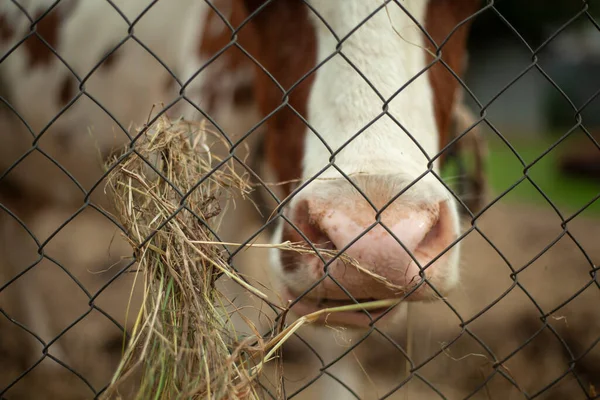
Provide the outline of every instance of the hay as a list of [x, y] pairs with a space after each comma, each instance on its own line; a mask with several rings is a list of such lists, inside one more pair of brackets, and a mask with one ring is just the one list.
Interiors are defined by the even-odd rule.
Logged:
[[[230, 319], [232, 302], [216, 289], [215, 282], [222, 274], [235, 281], [257, 297], [271, 304], [265, 294], [241, 278], [227, 263], [227, 254], [204, 221], [214, 229], [219, 225], [223, 201], [234, 192], [246, 196], [251, 189], [245, 177], [235, 174], [232, 161], [224, 162], [211, 152], [212, 145], [219, 141], [219, 135], [207, 130], [205, 124], [171, 120], [162, 116], [139, 138], [134, 147], [111, 159], [107, 165], [114, 167], [107, 176], [107, 187], [114, 199], [116, 218], [122, 225], [133, 248], [144, 285], [144, 298], [120, 364], [103, 398], [120, 398], [119, 386], [133, 375], [140, 374], [135, 399], [250, 399], [259, 398], [255, 384], [265, 364], [274, 358], [284, 342], [305, 324], [314, 322], [323, 315], [334, 312], [366, 310], [392, 306], [398, 303], [397, 299], [327, 308], [299, 318], [286, 328], [284, 318], [272, 330], [271, 336], [263, 338], [256, 327], [246, 321], [256, 336], [238, 339]], [[312, 252], [305, 246], [288, 242], [274, 246], [286, 251]], [[343, 258], [367, 274], [372, 275], [352, 260]], [[331, 257], [335, 255], [324, 250], [322, 254]], [[383, 277], [374, 276], [390, 285]], [[288, 310], [274, 305], [284, 312]]]
[[117, 218], [128, 233], [127, 237], [134, 249], [139, 271], [143, 272], [144, 300], [122, 360], [105, 397], [118, 397], [118, 385], [137, 370], [141, 375], [136, 399], [210, 398], [215, 399], [258, 398], [251, 383], [257, 375], [250, 365], [251, 359], [232, 335], [233, 329], [225, 311], [224, 300], [215, 288], [215, 280], [224, 273], [260, 298], [266, 299], [266, 295], [245, 282], [227, 265], [223, 247], [215, 243], [215, 238], [203, 221], [215, 228], [222, 210], [219, 199], [233, 190], [244, 195], [250, 190], [245, 179], [234, 172], [232, 162], [227, 162], [206, 177], [221, 161], [211, 153], [208, 142], [218, 140], [218, 136], [208, 131], [204, 125], [180, 121], [173, 122], [163, 116], [141, 136], [135, 145], [135, 153], [130, 151], [109, 161], [109, 165], [117, 165], [110, 173], [107, 180], [115, 202]]

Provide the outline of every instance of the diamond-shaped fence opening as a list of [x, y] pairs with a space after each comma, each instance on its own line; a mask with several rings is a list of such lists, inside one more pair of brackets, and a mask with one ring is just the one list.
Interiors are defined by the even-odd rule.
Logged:
[[175, 0], [5, 0], [0, 6], [0, 399], [43, 398], [448, 398], [599, 398], [600, 335], [598, 253], [600, 188], [600, 83], [596, 73], [600, 59], [600, 4], [594, 1], [438, 0]]

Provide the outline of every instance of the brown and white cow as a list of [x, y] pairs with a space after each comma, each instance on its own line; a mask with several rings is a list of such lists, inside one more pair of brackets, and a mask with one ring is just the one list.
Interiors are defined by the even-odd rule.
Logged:
[[[449, 248], [459, 236], [457, 207], [451, 194], [429, 170], [439, 172], [436, 156], [447, 140], [457, 81], [441, 64], [429, 69], [431, 45], [419, 24], [440, 44], [453, 27], [476, 12], [477, 1], [411, 1], [386, 3], [379, 1], [310, 1], [310, 10], [301, 2], [275, 2], [255, 24], [267, 43], [270, 37], [272, 46], [262, 46], [263, 52], [278, 46], [291, 52], [283, 58], [264, 55], [265, 66], [287, 89], [318, 64], [319, 68], [290, 95], [290, 104], [307, 122], [309, 127], [289, 110], [267, 132], [267, 156], [282, 181], [298, 178], [303, 182], [311, 182], [292, 196], [284, 213], [291, 223], [279, 224], [274, 240], [310, 241], [330, 249], [343, 250], [370, 272], [386, 280], [369, 278], [367, 274], [338, 260], [327, 266], [325, 275], [321, 260], [315, 256], [275, 252], [272, 260], [289, 300], [294, 299], [322, 279], [322, 283], [302, 297], [294, 309], [303, 314], [348, 300], [382, 299], [402, 295], [426, 279], [442, 295], [458, 282], [458, 247]], [[461, 71], [465, 37], [463, 31], [449, 42], [447, 62], [453, 70]], [[331, 315], [327, 320], [369, 324], [369, 316], [360, 313]], [[421, 300], [431, 295], [423, 285], [408, 297]], [[263, 114], [282, 101], [273, 94], [271, 103]], [[275, 27], [266, 22], [281, 20]]]
[[[283, 182], [280, 207], [276, 210], [274, 241], [307, 241], [318, 248], [342, 251], [360, 263], [361, 270], [338, 259], [324, 265], [320, 256], [273, 251], [272, 264], [279, 290], [287, 301], [302, 296], [292, 309], [302, 315], [331, 305], [394, 297], [421, 300], [445, 294], [459, 281], [459, 225], [456, 200], [438, 178], [442, 150], [448, 143], [459, 83], [453, 74], [462, 75], [468, 22], [479, 6], [479, 0], [265, 0], [164, 1], [130, 0], [113, 1], [122, 15], [107, 1], [14, 0], [0, 5], [0, 94], [10, 106], [1, 110], [0, 165], [3, 170], [24, 154], [32, 153], [6, 177], [65, 202], [88, 198], [36, 149], [42, 149], [89, 189], [101, 175], [97, 156], [128, 140], [125, 131], [146, 121], [154, 103], [172, 105], [168, 113], [181, 113], [190, 118], [208, 114], [223, 132], [239, 139], [248, 128], [257, 128], [243, 140], [263, 144], [265, 157], [277, 181]], [[382, 312], [333, 314], [327, 321], [366, 326]], [[239, 122], [256, 111], [259, 115], [240, 129]], [[116, 51], [112, 50], [131, 33], [135, 34]], [[15, 119], [10, 109], [18, 111], [24, 121]], [[122, 16], [136, 22], [132, 29]], [[174, 72], [179, 82], [172, 78], [165, 66]]]

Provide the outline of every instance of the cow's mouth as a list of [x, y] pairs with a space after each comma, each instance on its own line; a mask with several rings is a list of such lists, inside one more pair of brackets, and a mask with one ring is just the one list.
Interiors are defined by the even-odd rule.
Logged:
[[[358, 299], [356, 302], [350, 299], [335, 299], [323, 298], [317, 299], [306, 297], [301, 298], [297, 302], [298, 297], [288, 287], [284, 291], [284, 299], [288, 302], [292, 302], [296, 301], [291, 308], [292, 312], [300, 316], [305, 316], [319, 314], [318, 322], [325, 324], [344, 325], [354, 327], [367, 327], [381, 318], [394, 304], [389, 301], [384, 301], [372, 298]], [[322, 311], [331, 309], [330, 313]], [[338, 310], [341, 308], [347, 308], [347, 310]], [[393, 313], [394, 309], [389, 312]], [[365, 308], [361, 307], [363, 304]]]

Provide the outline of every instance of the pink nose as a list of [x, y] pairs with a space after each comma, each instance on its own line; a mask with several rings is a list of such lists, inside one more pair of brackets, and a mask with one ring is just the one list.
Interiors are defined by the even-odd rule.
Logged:
[[[292, 218], [293, 222], [316, 247], [333, 250], [345, 250], [345, 254], [358, 263], [358, 267], [341, 259], [330, 264], [326, 269], [331, 276], [357, 299], [375, 299], [399, 296], [426, 278], [445, 276], [449, 278], [451, 274], [448, 270], [447, 254], [435, 259], [454, 242], [457, 236], [455, 220], [447, 203], [443, 202], [425, 206], [393, 204], [382, 212], [377, 224], [377, 214], [368, 204], [358, 208], [356, 203], [329, 205], [304, 200], [295, 207]], [[282, 253], [283, 268], [290, 272], [302, 275], [302, 282], [314, 282], [325, 273], [324, 265], [317, 256]], [[347, 299], [348, 297], [332, 279], [326, 279], [309, 296], [332, 299]], [[305, 242], [303, 238], [289, 225], [284, 230], [284, 240]], [[296, 293], [307, 288], [296, 288]]]

